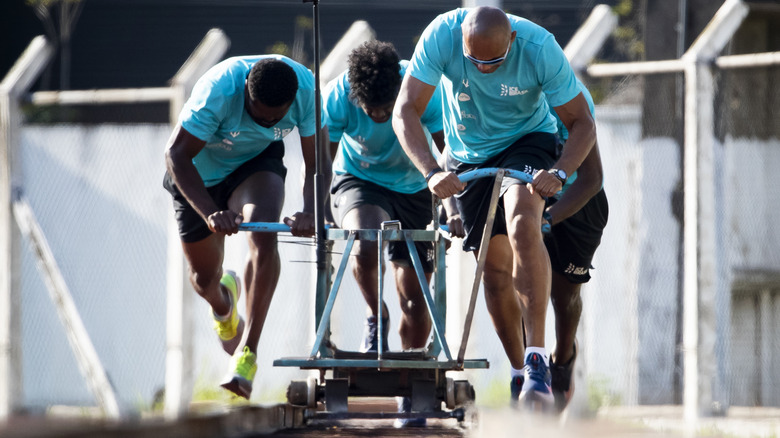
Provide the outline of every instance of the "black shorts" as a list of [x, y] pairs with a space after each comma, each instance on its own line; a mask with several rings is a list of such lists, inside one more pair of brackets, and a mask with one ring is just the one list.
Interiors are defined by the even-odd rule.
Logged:
[[[428, 188], [412, 194], [395, 192], [384, 187], [349, 174], [334, 175], [330, 190], [332, 211], [340, 224], [343, 220], [345, 215], [351, 210], [362, 205], [372, 205], [380, 207], [390, 216], [391, 220], [400, 220], [402, 229], [415, 230], [424, 230], [432, 221], [432, 196]], [[419, 242], [415, 244], [424, 272], [429, 273], [434, 271], [433, 242]], [[412, 264], [406, 241], [390, 241], [387, 246], [388, 258], [392, 261], [404, 260]]]
[[608, 219], [608, 201], [603, 189], [595, 195], [575, 214], [552, 227], [550, 232], [544, 236], [544, 242], [550, 257], [552, 270], [564, 276], [570, 282], [574, 284], [580, 284], [588, 282], [590, 278], [589, 272], [594, 254], [600, 243], [602, 235]]
[[[206, 189], [220, 210], [228, 209], [228, 200], [235, 189], [245, 180], [254, 173], [261, 171], [269, 171], [277, 174], [285, 180], [287, 170], [283, 163], [284, 151], [284, 141], [275, 141], [258, 155], [240, 166], [219, 183]], [[173, 197], [173, 205], [181, 239], [184, 242], [190, 243], [199, 241], [213, 234], [207, 224], [189, 203], [176, 186], [170, 174], [166, 171], [163, 182], [163, 186]]]
[[[556, 149], [558, 142], [556, 135], [548, 133], [531, 133], [521, 138], [500, 153], [479, 164], [472, 164], [460, 162], [447, 154], [446, 159], [446, 170], [460, 174], [470, 170], [484, 168], [499, 168], [519, 170], [532, 175], [539, 169], [548, 169], [555, 163]], [[473, 251], [479, 248], [490, 203], [493, 178], [481, 178], [469, 182], [465, 190], [456, 196], [456, 202], [460, 212], [466, 234], [463, 244], [464, 251]], [[499, 200], [491, 236], [507, 234], [503, 196], [509, 186], [516, 184], [525, 184], [516, 179], [507, 177], [503, 179], [501, 191], [502, 196]]]

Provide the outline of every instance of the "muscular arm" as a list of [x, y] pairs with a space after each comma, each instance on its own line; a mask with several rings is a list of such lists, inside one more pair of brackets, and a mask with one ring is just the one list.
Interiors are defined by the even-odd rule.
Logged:
[[406, 75], [403, 80], [395, 105], [393, 115], [393, 128], [404, 150], [417, 168], [423, 175], [427, 175], [430, 171], [438, 167], [434, 157], [429, 149], [429, 145], [426, 140], [420, 119], [436, 87], [427, 84], [413, 77]]
[[[560, 106], [554, 108], [569, 132], [569, 138], [563, 152], [558, 160], [551, 168], [562, 169], [569, 175], [578, 169], [594, 145], [596, 137], [595, 126], [586, 100], [580, 92], [574, 99]], [[537, 192], [542, 196], [552, 196], [562, 188], [560, 181], [545, 170], [538, 170], [531, 185], [531, 192]]]
[[554, 108], [554, 109], [569, 132], [569, 136], [562, 154], [553, 168], [562, 169], [570, 175], [578, 169], [590, 152], [596, 140], [596, 132], [595, 125], [586, 100], [580, 92], [575, 98], [563, 105]]
[[553, 224], [559, 223], [576, 213], [580, 209], [601, 189], [603, 178], [603, 170], [597, 143], [596, 142], [577, 171], [577, 178], [567, 189], [561, 198], [546, 210], [551, 215]]
[[177, 124], [168, 141], [165, 153], [166, 167], [178, 189], [213, 232], [221, 232], [232, 234], [238, 232], [238, 225], [244, 220], [239, 212], [221, 211], [208, 193], [202, 179], [191, 160], [205, 147], [205, 141], [199, 139]]
[[[301, 146], [304, 168], [304, 179], [302, 188], [303, 204], [303, 210], [295, 213], [292, 217], [284, 217], [284, 223], [290, 226], [292, 234], [298, 236], [310, 236], [314, 234], [315, 188], [316, 159], [315, 140], [315, 136], [301, 137]], [[331, 169], [329, 149], [327, 146], [328, 138], [327, 130], [324, 126], [321, 131], [320, 140], [322, 146], [321, 150], [324, 152], [322, 156], [323, 164], [322, 168], [324, 176], [324, 188], [321, 189], [325, 191], [330, 181]]]
[[[436, 88], [409, 75], [405, 75], [395, 105], [393, 115], [393, 128], [404, 150], [421, 173], [427, 176], [431, 170], [439, 168], [426, 140], [420, 119]], [[446, 198], [462, 190], [466, 186], [451, 172], [439, 172], [427, 182], [432, 192], [441, 198]]]

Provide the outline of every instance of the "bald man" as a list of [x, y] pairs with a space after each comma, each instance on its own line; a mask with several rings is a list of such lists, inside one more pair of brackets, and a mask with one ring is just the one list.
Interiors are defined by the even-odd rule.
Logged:
[[[442, 199], [455, 195], [465, 228], [464, 251], [478, 250], [486, 220], [492, 182], [486, 178], [464, 185], [456, 175], [474, 169], [492, 167], [520, 170], [533, 175], [533, 183], [526, 185], [515, 179], [507, 178], [503, 181], [499, 207], [488, 248], [483, 278], [487, 308], [512, 367], [513, 383], [518, 376], [523, 381], [518, 400], [526, 405], [537, 402], [552, 409], [553, 396], [550, 386], [549, 358], [545, 345], [545, 320], [551, 282], [551, 269], [548, 254], [542, 239], [541, 226], [546, 197], [556, 194], [589, 153], [595, 141], [595, 126], [587, 104], [561, 48], [550, 33], [535, 24], [491, 6], [471, 9], [458, 9], [438, 16], [425, 30], [419, 41], [407, 71], [394, 109], [393, 126], [402, 146], [427, 181], [429, 189]], [[448, 147], [445, 170], [439, 167], [426, 142], [419, 118], [440, 81], [442, 85], [444, 130]], [[550, 104], [569, 131], [567, 145], [560, 157], [556, 156], [556, 122], [550, 114]], [[525, 324], [528, 348], [523, 344], [523, 320]]]

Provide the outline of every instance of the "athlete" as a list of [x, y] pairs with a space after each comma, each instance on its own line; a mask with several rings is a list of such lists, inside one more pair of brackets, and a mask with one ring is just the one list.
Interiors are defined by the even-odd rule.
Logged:
[[283, 140], [294, 128], [298, 128], [305, 169], [303, 192], [303, 210], [283, 219], [295, 236], [311, 236], [314, 231], [314, 188], [313, 184], [315, 151], [314, 78], [311, 72], [299, 63], [279, 54], [230, 58], [214, 66], [198, 80], [167, 143], [165, 158], [167, 170], [163, 186], [171, 193], [184, 255], [189, 265], [190, 280], [196, 292], [209, 303], [215, 329], [225, 351], [232, 356], [230, 370], [222, 386], [241, 397], [249, 399], [257, 367], [257, 346], [280, 272], [280, 262], [275, 233], [248, 233], [249, 255], [243, 275], [246, 287], [246, 324], [239, 314], [237, 304], [241, 291], [239, 276], [222, 268], [225, 236], [235, 234], [243, 221], [278, 222], [283, 204], [286, 170], [283, 161], [285, 150]]
[[[408, 61], [401, 60], [392, 43], [371, 40], [353, 50], [348, 59], [348, 69], [328, 85], [324, 94], [324, 121], [328, 128], [332, 149], [335, 153], [331, 190], [332, 210], [337, 224], [343, 229], [379, 229], [384, 221], [397, 220], [403, 229], [425, 229], [432, 220], [432, 197], [424, 178], [416, 169], [399, 143], [390, 120], [393, 108]], [[425, 348], [431, 329], [431, 322], [422, 292], [406, 243], [402, 240], [387, 243], [387, 249], [391, 263], [401, 306], [399, 330], [403, 350]], [[361, 350], [377, 352], [378, 347], [379, 320], [377, 242], [360, 239], [351, 252], [354, 257], [353, 274], [368, 306], [366, 328]], [[441, 96], [437, 93], [420, 117], [426, 130], [426, 144], [430, 150], [432, 137], [440, 151], [444, 148], [441, 114]], [[427, 281], [434, 270], [432, 242], [415, 242], [416, 248]], [[382, 307], [382, 351], [388, 350], [389, 312], [384, 301]], [[424, 418], [398, 422], [399, 426], [424, 425]], [[409, 398], [399, 400], [399, 410], [409, 411], [411, 407]]]
[[[548, 355], [544, 345], [545, 321], [551, 278], [549, 257], [542, 239], [541, 224], [545, 198], [554, 195], [589, 154], [595, 142], [595, 124], [563, 51], [549, 32], [525, 19], [505, 13], [498, 8], [483, 6], [471, 9], [458, 9], [438, 16], [425, 30], [416, 47], [394, 109], [393, 125], [401, 143], [420, 173], [426, 176], [429, 189], [442, 199], [455, 195], [465, 229], [464, 251], [479, 249], [493, 182], [484, 178], [465, 185], [455, 175], [472, 169], [494, 167], [520, 170], [533, 175], [533, 183], [526, 185], [511, 177], [504, 180], [501, 200], [488, 247], [483, 277], [487, 307], [515, 375], [524, 376], [519, 398], [523, 402], [540, 402], [547, 408], [553, 405]], [[443, 120], [448, 150], [446, 171], [441, 168], [426, 146], [420, 123], [420, 116], [439, 82], [443, 88]], [[567, 146], [558, 158], [556, 151], [556, 128], [550, 105], [554, 108], [569, 131]], [[525, 324], [528, 346], [524, 349], [522, 320]]]

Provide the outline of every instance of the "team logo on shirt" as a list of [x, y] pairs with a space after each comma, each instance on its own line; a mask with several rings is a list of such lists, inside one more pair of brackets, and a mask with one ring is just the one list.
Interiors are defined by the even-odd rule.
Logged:
[[464, 87], [468, 88], [469, 86], [469, 80], [467, 79], [463, 79], [462, 82], [464, 86]]
[[233, 143], [228, 139], [224, 139], [220, 142], [207, 143], [204, 147], [211, 149], [221, 149], [227, 151], [231, 151]]
[[469, 95], [465, 93], [459, 93], [458, 98], [459, 101], [464, 102], [470, 101], [471, 99]]
[[281, 139], [287, 136], [292, 130], [291, 128], [282, 129], [274, 127], [274, 139], [277, 140]]
[[471, 119], [476, 120], [476, 115], [467, 113], [465, 111], [461, 111], [461, 118], [464, 119]]
[[500, 95], [503, 96], [515, 96], [527, 94], [528, 90], [521, 90], [517, 87], [508, 86], [504, 84], [501, 84], [501, 91]]
[[240, 135], [240, 131], [234, 131], [229, 133], [231, 137], [235, 138], [239, 136]]

